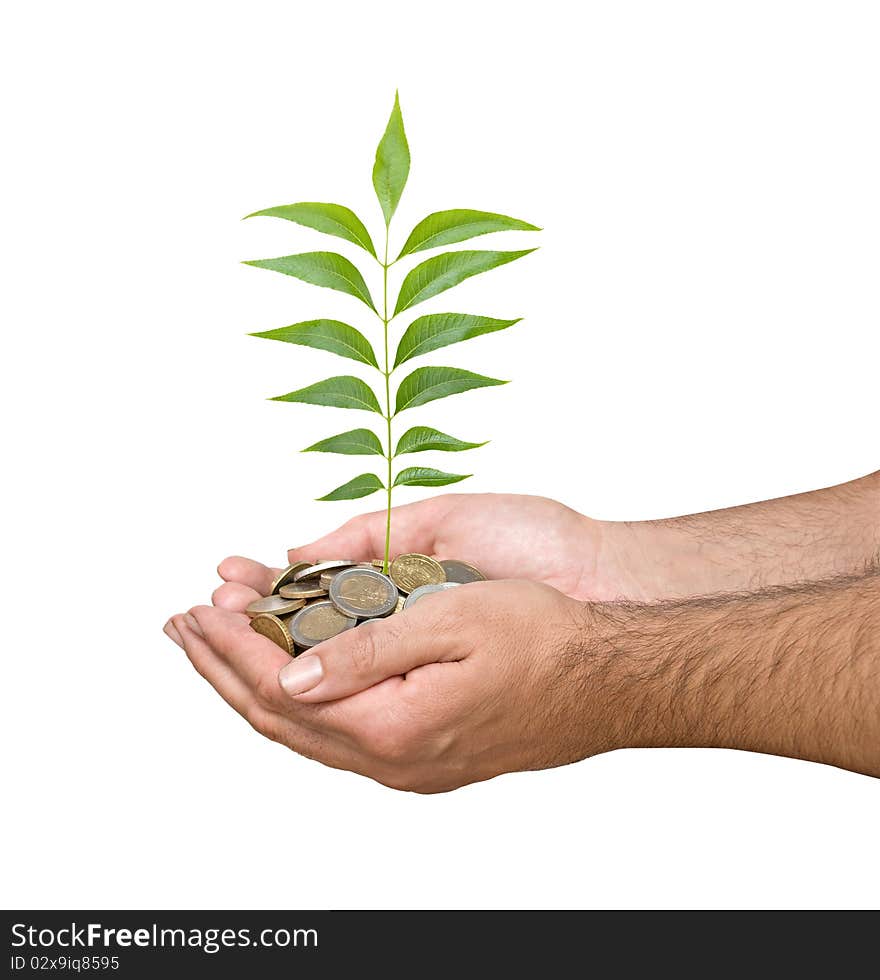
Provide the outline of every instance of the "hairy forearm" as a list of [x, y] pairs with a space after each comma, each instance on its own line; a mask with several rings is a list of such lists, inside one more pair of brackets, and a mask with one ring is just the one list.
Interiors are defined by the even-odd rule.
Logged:
[[734, 595], [645, 605], [610, 603], [587, 606], [588, 633], [583, 690], [593, 719], [599, 711], [612, 747], [677, 746], [737, 748], [818, 761], [880, 777], [880, 574], [875, 570], [860, 576], [795, 587], [779, 587], [751, 595]]
[[620, 597], [644, 600], [766, 588], [772, 586], [858, 574], [870, 566], [880, 551], [880, 471], [846, 484], [771, 501], [662, 521], [602, 524], [602, 562]]

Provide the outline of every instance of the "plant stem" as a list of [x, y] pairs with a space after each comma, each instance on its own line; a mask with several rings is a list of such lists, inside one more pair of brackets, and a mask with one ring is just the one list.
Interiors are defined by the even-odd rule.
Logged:
[[389, 572], [392, 493], [392, 462], [393, 454], [392, 443], [390, 381], [388, 332], [389, 319], [388, 314], [388, 291], [387, 287], [388, 271], [389, 224], [386, 222], [385, 248], [383, 266], [383, 315], [384, 347], [384, 368], [386, 400], [387, 446], [387, 499], [385, 545], [383, 563], [383, 571], [387, 576]]

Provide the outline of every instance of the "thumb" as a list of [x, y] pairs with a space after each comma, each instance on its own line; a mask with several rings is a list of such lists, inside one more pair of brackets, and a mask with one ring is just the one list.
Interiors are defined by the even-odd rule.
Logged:
[[368, 621], [320, 644], [286, 664], [279, 672], [279, 683], [288, 695], [302, 702], [320, 702], [334, 700], [361, 692], [383, 681], [431, 663], [451, 662], [462, 658], [459, 630], [449, 627], [449, 616], [437, 611], [437, 606], [446, 607], [450, 596], [438, 595], [414, 608], [381, 620]]

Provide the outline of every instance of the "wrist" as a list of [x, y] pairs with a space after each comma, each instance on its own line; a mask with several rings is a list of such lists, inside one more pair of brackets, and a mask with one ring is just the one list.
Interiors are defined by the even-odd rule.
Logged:
[[[762, 605], [732, 596], [651, 603], [626, 602], [585, 604], [582, 690], [589, 690], [588, 716], [592, 725], [601, 725], [608, 749], [660, 747], [753, 747], [754, 730], [760, 730], [765, 692], [754, 681], [762, 669], [749, 644]], [[744, 613], [739, 607], [747, 602], [751, 608]]]
[[705, 590], [689, 588], [686, 579], [694, 560], [680, 534], [667, 522], [624, 522], [598, 521], [593, 535], [597, 542], [595, 575], [595, 587], [589, 592], [592, 599], [600, 601], [632, 600], [640, 602], [682, 596]]

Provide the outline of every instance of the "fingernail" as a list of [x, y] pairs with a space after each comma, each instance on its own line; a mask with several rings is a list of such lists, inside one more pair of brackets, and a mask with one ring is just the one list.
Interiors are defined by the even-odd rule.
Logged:
[[282, 687], [288, 695], [295, 696], [306, 692], [314, 688], [321, 680], [323, 676], [323, 669], [319, 655], [306, 655], [292, 661], [279, 671], [279, 681]]
[[181, 648], [183, 648], [183, 642], [177, 630], [170, 619], [163, 628], [163, 630], [168, 637]]
[[189, 628], [200, 637], [204, 639], [204, 634], [196, 619], [191, 614], [187, 613], [184, 616], [184, 620]]

